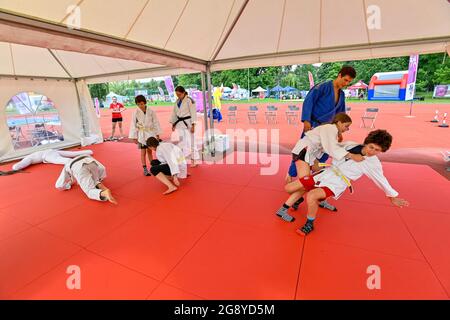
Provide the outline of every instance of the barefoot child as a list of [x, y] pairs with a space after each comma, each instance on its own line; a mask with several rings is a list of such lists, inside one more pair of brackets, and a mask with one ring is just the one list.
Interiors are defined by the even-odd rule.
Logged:
[[135, 101], [137, 108], [133, 114], [130, 129], [129, 138], [133, 139], [141, 151], [141, 161], [143, 168], [144, 175], [149, 176], [151, 175], [147, 168], [146, 157], [148, 154], [149, 162], [153, 161], [152, 151], [147, 147], [146, 142], [149, 137], [155, 137], [160, 140], [159, 134], [161, 130], [159, 122], [155, 112], [150, 107], [146, 105], [146, 99], [142, 94], [135, 97]]
[[[302, 178], [310, 175], [312, 165], [317, 170], [318, 161], [324, 153], [329, 154], [334, 160], [340, 160], [344, 158], [351, 159], [358, 162], [364, 160], [363, 156], [356, 154], [352, 154], [339, 144], [339, 136], [348, 131], [352, 121], [350, 117], [344, 113], [338, 113], [334, 118], [331, 124], [321, 125], [305, 133], [304, 137], [298, 141], [292, 151], [293, 161], [295, 164], [298, 177]], [[295, 211], [303, 200], [300, 196], [294, 203], [290, 204], [285, 203], [276, 214], [286, 221], [291, 222], [293, 218], [287, 212], [291, 205]], [[299, 181], [292, 182], [293, 183], [299, 184]]]
[[178, 145], [182, 150], [186, 158], [191, 158], [191, 167], [197, 167], [197, 161], [200, 160], [200, 156], [195, 138], [196, 122], [197, 113], [196, 108], [195, 101], [189, 97], [184, 87], [178, 85], [175, 89], [177, 100], [169, 120], [172, 126], [172, 131], [177, 131], [180, 138]]
[[[151, 137], [147, 140], [147, 144], [151, 150], [155, 150], [157, 159], [153, 160], [152, 159], [150, 172], [169, 189], [163, 193], [168, 194], [176, 191], [180, 184], [178, 178], [183, 179], [187, 177], [187, 162], [180, 148], [171, 143], [164, 143], [153, 137]], [[172, 182], [170, 181], [168, 177], [172, 177]]]
[[307, 200], [308, 208], [307, 220], [304, 226], [297, 230], [300, 235], [306, 235], [314, 230], [314, 222], [317, 213], [319, 201], [331, 197], [338, 199], [347, 188], [353, 190], [351, 181], [356, 181], [363, 175], [369, 177], [379, 188], [383, 190], [393, 205], [400, 207], [409, 205], [407, 201], [398, 197], [398, 192], [393, 189], [383, 174], [382, 166], [380, 161], [376, 155], [381, 152], [385, 152], [390, 148], [392, 141], [392, 137], [386, 130], [374, 130], [366, 138], [363, 145], [359, 145], [355, 143], [347, 142], [346, 149], [359, 153], [365, 157], [365, 161], [360, 162], [344, 159], [338, 160], [334, 159], [332, 165], [318, 174], [311, 176], [306, 176], [297, 181], [292, 182], [286, 186], [286, 191], [290, 193], [291, 197], [288, 202], [293, 202], [297, 198], [301, 197], [304, 193], [308, 192], [308, 196]]
[[103, 201], [108, 201], [114, 204], [118, 204], [111, 192], [102, 182], [106, 176], [106, 168], [98, 161], [90, 156], [79, 156], [67, 163], [62, 170], [60, 175], [55, 185], [56, 188], [60, 190], [67, 190], [71, 189], [72, 184], [76, 181], [85, 194], [92, 200]]

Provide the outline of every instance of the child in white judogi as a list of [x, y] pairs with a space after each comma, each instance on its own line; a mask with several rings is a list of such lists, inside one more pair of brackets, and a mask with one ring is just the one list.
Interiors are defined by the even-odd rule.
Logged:
[[90, 150], [72, 151], [57, 150], [53, 149], [47, 149], [49, 150], [38, 151], [31, 154], [25, 157], [19, 162], [13, 165], [12, 170], [21, 170], [33, 164], [45, 163], [56, 164], [60, 164], [64, 165], [67, 163], [73, 158], [84, 155], [91, 155], [94, 153]]
[[[157, 138], [152, 137], [147, 140], [147, 145], [156, 152], [156, 159], [152, 161], [151, 172], [156, 178], [168, 187], [164, 194], [175, 192], [180, 185], [178, 178], [183, 179], [187, 177], [187, 162], [181, 149], [177, 146], [171, 143], [160, 142]], [[168, 178], [168, 176], [172, 178], [173, 184]]]
[[184, 88], [179, 86], [174, 90], [178, 98], [174, 107], [169, 121], [172, 125], [172, 131], [177, 131], [180, 141], [178, 145], [182, 150], [186, 158], [190, 157], [193, 168], [196, 165], [195, 161], [200, 159], [199, 151], [198, 150], [195, 139], [195, 126], [197, 114], [194, 100], [190, 98]]
[[353, 192], [351, 181], [357, 181], [363, 174], [368, 177], [382, 190], [383, 190], [393, 205], [400, 207], [409, 205], [407, 201], [398, 197], [398, 192], [392, 188], [383, 173], [381, 162], [376, 155], [389, 149], [392, 142], [392, 137], [386, 130], [376, 130], [368, 134], [365, 140], [363, 146], [353, 142], [347, 142], [342, 145], [350, 152], [354, 154], [360, 154], [364, 156], [365, 160], [361, 162], [356, 162], [350, 159], [334, 159], [331, 166], [317, 174], [304, 177], [299, 180], [300, 187], [294, 182], [287, 185], [286, 189], [291, 195], [289, 202], [294, 201], [308, 191], [308, 211], [306, 224], [301, 228], [297, 232], [305, 236], [315, 229], [313, 225], [318, 209], [318, 202], [329, 197], [339, 198], [348, 187]]
[[149, 137], [155, 137], [158, 139], [162, 131], [160, 127], [160, 124], [155, 112], [150, 107], [146, 105], [146, 99], [142, 94], [135, 97], [135, 102], [138, 107], [133, 114], [130, 126], [129, 138], [134, 140], [141, 152], [141, 162], [143, 167], [144, 175], [149, 176], [151, 175], [147, 168], [146, 157], [148, 154], [149, 162], [153, 161], [152, 151], [147, 147], [146, 142]]
[[92, 200], [103, 201], [108, 201], [117, 205], [117, 202], [112, 195], [111, 191], [103, 184], [103, 181], [106, 177], [106, 169], [101, 163], [92, 157], [88, 156], [80, 156], [65, 164], [58, 179], [55, 184], [55, 187], [60, 190], [69, 190], [76, 181], [85, 194]]

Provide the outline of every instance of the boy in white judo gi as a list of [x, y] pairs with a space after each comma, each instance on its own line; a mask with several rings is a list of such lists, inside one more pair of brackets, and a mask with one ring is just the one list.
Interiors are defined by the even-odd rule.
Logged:
[[[169, 188], [163, 194], [168, 194], [177, 190], [180, 185], [179, 178], [183, 179], [187, 177], [187, 162], [181, 149], [175, 145], [171, 143], [160, 142], [157, 138], [152, 137], [147, 140], [147, 145], [153, 150], [155, 150], [157, 159], [151, 161], [151, 173], [160, 181]], [[168, 177], [171, 177], [172, 181], [170, 181]]]
[[145, 143], [149, 137], [155, 137], [160, 140], [161, 131], [160, 124], [155, 112], [148, 106], [145, 104], [147, 103], [146, 98], [142, 95], [135, 96], [135, 102], [137, 107], [133, 114], [130, 126], [129, 138], [134, 140], [141, 152], [141, 161], [143, 168], [144, 176], [150, 176], [151, 174], [147, 168], [146, 156], [148, 155], [150, 164], [153, 159], [152, 152]]
[[91, 155], [94, 153], [90, 150], [68, 151], [51, 149], [47, 149], [49, 150], [38, 151], [31, 154], [25, 157], [19, 162], [13, 165], [12, 170], [21, 170], [33, 164], [45, 163], [56, 164], [60, 164], [64, 165], [69, 162], [73, 158], [84, 155]]
[[[351, 159], [357, 162], [364, 161], [364, 156], [357, 154], [353, 154], [347, 151], [344, 147], [339, 144], [339, 138], [348, 130], [352, 123], [352, 119], [346, 113], [338, 113], [334, 118], [331, 123], [318, 126], [311, 130], [305, 133], [304, 137], [297, 142], [292, 151], [293, 162], [295, 166], [297, 175], [300, 179], [311, 174], [311, 167], [317, 172], [319, 163], [318, 161], [325, 153], [336, 160], [340, 160], [344, 158]], [[284, 219], [292, 219], [292, 216], [286, 214], [291, 206], [295, 211], [303, 201], [303, 196], [290, 206], [286, 204], [277, 212], [278, 216]], [[292, 177], [288, 177], [287, 184], [291, 182]], [[333, 211], [338, 211], [333, 205]]]
[[366, 158], [361, 162], [356, 162], [350, 159], [333, 160], [331, 165], [318, 174], [306, 176], [290, 183], [284, 188], [292, 195], [286, 203], [289, 205], [308, 192], [307, 203], [308, 207], [307, 220], [304, 226], [296, 231], [302, 235], [307, 235], [314, 230], [314, 223], [319, 205], [319, 201], [331, 197], [338, 199], [348, 187], [352, 193], [353, 189], [351, 182], [357, 180], [363, 175], [369, 177], [378, 187], [384, 191], [386, 195], [393, 205], [400, 207], [409, 205], [407, 201], [398, 197], [399, 193], [393, 189], [386, 178], [383, 174], [382, 165], [380, 161], [376, 155], [389, 149], [392, 143], [392, 136], [385, 130], [374, 130], [365, 138], [363, 146], [353, 142], [347, 142], [343, 144], [348, 151], [353, 154], [360, 154]]
[[79, 156], [65, 164], [57, 181], [56, 182], [55, 187], [60, 190], [69, 190], [76, 181], [83, 191], [90, 199], [100, 201], [108, 201], [114, 204], [118, 204], [111, 192], [103, 183], [103, 181], [106, 177], [106, 168], [98, 161], [90, 156]]
[[186, 91], [182, 86], [178, 86], [175, 90], [176, 96], [178, 98], [174, 107], [171, 117], [169, 121], [172, 125], [172, 131], [177, 131], [180, 138], [180, 141], [178, 145], [182, 150], [186, 158], [190, 158], [192, 167], [196, 167], [196, 161], [200, 159], [199, 151], [198, 150], [195, 139], [195, 129], [197, 112], [194, 100], [188, 96]]

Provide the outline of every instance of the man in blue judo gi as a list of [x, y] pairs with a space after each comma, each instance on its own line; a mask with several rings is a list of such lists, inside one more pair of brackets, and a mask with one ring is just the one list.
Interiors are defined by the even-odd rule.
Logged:
[[[340, 70], [336, 79], [327, 81], [314, 86], [309, 92], [304, 101], [302, 109], [302, 115], [301, 119], [304, 125], [302, 136], [303, 137], [304, 133], [322, 124], [331, 122], [336, 114], [346, 111], [345, 102], [345, 95], [342, 89], [348, 86], [356, 76], [356, 72], [354, 68], [350, 66], [344, 66]], [[291, 182], [292, 178], [297, 177], [297, 170], [294, 162], [292, 162], [288, 172], [287, 182]], [[325, 201], [322, 201], [320, 205], [322, 207], [333, 211], [337, 211], [336, 208]], [[297, 210], [299, 205], [305, 199], [301, 198], [291, 207], [295, 210]], [[329, 156], [326, 154], [318, 161], [322, 162], [326, 162]]]

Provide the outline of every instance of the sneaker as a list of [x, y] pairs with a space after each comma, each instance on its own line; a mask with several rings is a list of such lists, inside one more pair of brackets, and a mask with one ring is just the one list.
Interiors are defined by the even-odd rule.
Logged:
[[298, 209], [300, 205], [304, 200], [304, 198], [302, 197], [293, 204], [292, 207], [293, 210], [298, 210]]
[[307, 236], [308, 234], [314, 230], [314, 228], [313, 224], [309, 223], [306, 223], [304, 226], [298, 229], [297, 230], [296, 232], [301, 235], [303, 236]]

